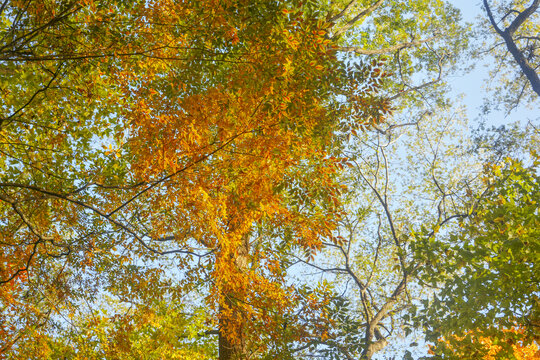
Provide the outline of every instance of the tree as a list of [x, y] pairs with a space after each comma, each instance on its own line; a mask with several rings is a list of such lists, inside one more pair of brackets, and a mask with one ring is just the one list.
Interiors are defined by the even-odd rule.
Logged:
[[[86, 255], [92, 251], [92, 237], [105, 231], [81, 210], [59, 203], [46, 192], [76, 193], [84, 181], [100, 173], [114, 178], [123, 171], [117, 162], [108, 160], [91, 141], [109, 136], [117, 125], [111, 120], [117, 109], [122, 106], [117, 90], [103, 73], [110, 64], [111, 56], [99, 58], [111, 40], [95, 26], [98, 17], [106, 15], [108, 10], [82, 6], [82, 2], [32, 1], [3, 1], [0, 10], [2, 21], [1, 74], [2, 104], [0, 120], [1, 152], [0, 162], [1, 178], [0, 210], [2, 214], [0, 282], [2, 289], [2, 332], [0, 349], [3, 354], [18, 341], [32, 338], [32, 329], [44, 327], [50, 319], [54, 308], [69, 294], [74, 295], [76, 286], [68, 286], [66, 277], [70, 272], [84, 271]], [[97, 200], [97, 195], [85, 193], [79, 199], [90, 203]], [[78, 270], [65, 268], [71, 261], [83, 264]], [[91, 20], [84, 22], [77, 21], [87, 15]], [[31, 267], [34, 271], [30, 277], [28, 272]]]
[[[394, 123], [399, 119], [392, 117], [378, 126], [380, 130], [353, 135], [343, 153], [346, 157], [341, 182], [348, 187], [344, 191], [343, 216], [335, 232], [342, 241], [337, 243], [326, 242], [320, 255], [309, 261], [302, 253], [293, 253], [289, 261], [300, 274], [296, 282], [330, 288], [333, 293], [327, 307], [327, 329], [311, 338], [311, 346], [298, 353], [298, 358], [320, 357], [339, 359], [365, 359], [381, 357], [421, 355], [422, 350], [414, 347], [419, 341], [419, 334], [414, 324], [414, 318], [423, 308], [423, 302], [433, 291], [418, 280], [419, 272], [432, 258], [426, 259], [426, 255], [417, 256], [416, 249], [424, 240], [430, 242], [446, 232], [457, 227], [459, 218], [467, 216], [468, 204], [465, 200], [468, 191], [480, 194], [485, 188], [478, 179], [483, 157], [467, 149], [473, 145], [467, 134], [467, 120], [459, 110], [450, 108], [445, 113], [428, 114], [414, 123]], [[407, 347], [404, 341], [413, 345]]]
[[[522, 101], [534, 101], [540, 94], [540, 80], [538, 74], [539, 61], [538, 63], [540, 39], [538, 37], [538, 7], [540, 2], [535, 0], [530, 1], [492, 1], [484, 0], [483, 4], [487, 17], [481, 26], [482, 36], [490, 39], [480, 53], [488, 53], [494, 56], [497, 63], [493, 75], [502, 72], [496, 76], [502, 80], [501, 86], [497, 85], [496, 90], [507, 88], [495, 100], [506, 104], [509, 109], [513, 109]], [[491, 32], [487, 33], [485, 28], [489, 28]]]
[[427, 314], [432, 338], [442, 335], [454, 346], [458, 346], [455, 336], [467, 331], [473, 331], [498, 343], [503, 343], [508, 334], [500, 330], [516, 326], [521, 330], [513, 337], [528, 344], [539, 337], [538, 290], [539, 277], [538, 260], [538, 202], [539, 198], [538, 155], [532, 150], [532, 164], [527, 167], [520, 161], [510, 158], [488, 167], [484, 178], [488, 188], [470, 214], [460, 222], [460, 230], [452, 232], [446, 240], [435, 242], [430, 248], [433, 257], [440, 259], [439, 266], [433, 267], [433, 273], [428, 270], [430, 278], [442, 282], [442, 289]]
[[[322, 3], [232, 0], [185, 3], [166, 1], [5, 1], [2, 6], [4, 40], [2, 64], [6, 74], [2, 89], [6, 106], [2, 108], [3, 170], [0, 186], [2, 249], [2, 352], [21, 357], [135, 358], [145, 349], [147, 356], [212, 357], [218, 352], [221, 359], [246, 357], [293, 358], [310, 348], [326, 346], [335, 353], [370, 357], [396, 334], [390, 325], [413, 306], [408, 298], [416, 264], [405, 238], [412, 232], [404, 225], [412, 219], [391, 206], [396, 190], [380, 186], [389, 177], [371, 170], [386, 168], [387, 138], [394, 140], [410, 120], [379, 126], [389, 112], [389, 101], [376, 96], [382, 89], [398, 109], [415, 109], [421, 118], [444, 103], [441, 83], [445, 69], [452, 66], [464, 40], [458, 12], [446, 3], [429, 1], [407, 2], [359, 1]], [[324, 246], [337, 252], [346, 265], [337, 271], [354, 280], [357, 288], [346, 295], [354, 302], [367, 300], [353, 330], [341, 317], [345, 305], [326, 284], [311, 288], [291, 285], [290, 252], [304, 262], [313, 261]], [[367, 191], [379, 200], [365, 208], [369, 221], [339, 204], [342, 193], [351, 199]], [[433, 208], [435, 217], [423, 214], [428, 234], [455, 212]], [[376, 149], [364, 163], [360, 146], [352, 150], [345, 141], [349, 135]], [[382, 225], [369, 235], [374, 242], [365, 245], [352, 224]], [[356, 192], [345, 192], [340, 171], [352, 165], [345, 178]], [[433, 186], [436, 202], [455, 196]], [[357, 134], [373, 126], [372, 142]], [[387, 274], [390, 279], [387, 286], [377, 287]], [[424, 79], [413, 83], [414, 74]]]
[[[157, 324], [170, 322], [158, 306], [198, 291], [198, 299], [208, 305], [209, 326], [218, 326], [221, 359], [243, 356], [247, 350], [263, 354], [280, 332], [281, 314], [298, 303], [284, 280], [271, 244], [261, 244], [254, 229], [271, 227], [283, 238], [311, 252], [320, 247], [320, 236], [329, 237], [339, 215], [335, 210], [339, 185], [335, 181], [336, 160], [328, 156], [327, 148], [339, 119], [354, 125], [375, 124], [388, 112], [388, 102], [373, 95], [381, 72], [376, 63], [357, 68], [339, 62], [316, 9], [293, 2], [216, 2], [187, 4], [164, 1], [140, 2], [3, 2], [2, 9], [5, 39], [3, 66], [21, 76], [6, 79], [2, 89], [5, 102], [2, 128], [4, 159], [1, 186], [2, 216], [2, 352], [34, 357], [88, 350], [78, 339], [77, 324], [91, 324], [96, 331], [98, 349], [88, 353], [90, 357], [127, 357], [145, 337], [143, 330], [152, 316], [158, 316]], [[262, 327], [273, 330], [262, 339], [247, 335]], [[182, 336], [183, 329], [173, 328], [167, 339]], [[66, 335], [76, 346], [60, 340], [60, 334]], [[336, 100], [337, 95], [347, 97], [348, 104]], [[177, 341], [175, 347], [192, 345]], [[302, 341], [301, 331], [293, 339]], [[105, 313], [98, 318], [96, 307]]]

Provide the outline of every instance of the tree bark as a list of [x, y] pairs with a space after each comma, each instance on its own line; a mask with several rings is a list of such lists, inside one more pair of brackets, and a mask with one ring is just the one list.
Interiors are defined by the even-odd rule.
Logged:
[[[230, 284], [224, 284], [222, 291], [223, 304], [220, 304], [220, 314], [224, 306], [232, 310], [233, 318], [241, 324], [238, 329], [234, 329], [237, 333], [236, 335], [240, 337], [237, 342], [232, 343], [226, 333], [231, 330], [231, 326], [226, 319], [220, 318], [219, 325], [219, 360], [240, 360], [244, 358], [246, 350], [244, 332], [245, 320], [241, 311], [236, 303], [243, 301], [243, 294], [231, 290]], [[245, 235], [243, 238], [235, 258], [228, 261], [234, 261], [238, 272], [243, 272], [248, 268], [249, 258], [249, 236]]]
[[484, 5], [490, 22], [494, 29], [503, 39], [505, 41], [506, 47], [520, 67], [523, 73], [527, 78], [533, 90], [540, 96], [540, 79], [532, 65], [528, 62], [523, 53], [517, 46], [513, 38], [513, 35], [518, 28], [537, 10], [540, 4], [540, 0], [533, 0], [530, 6], [520, 13], [508, 27], [504, 30], [500, 29], [494, 18], [490, 7], [487, 0], [483, 0]]

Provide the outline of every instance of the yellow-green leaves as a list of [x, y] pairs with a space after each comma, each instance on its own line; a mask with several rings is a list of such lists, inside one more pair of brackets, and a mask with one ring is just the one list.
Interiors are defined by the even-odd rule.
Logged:
[[461, 222], [461, 230], [450, 235], [448, 246], [452, 249], [452, 258], [442, 258], [440, 266], [447, 269], [449, 273], [443, 283], [443, 289], [440, 295], [441, 301], [434, 306], [437, 311], [430, 320], [435, 326], [435, 334], [442, 335], [455, 346], [459, 346], [459, 342], [451, 334], [461, 335], [464, 331], [471, 330], [493, 339], [503, 338], [507, 335], [500, 330], [505, 328], [509, 329], [516, 325], [520, 327], [519, 338], [527, 343], [539, 335], [537, 325], [539, 321], [538, 304], [538, 296], [540, 280], [540, 224], [538, 215], [540, 196], [540, 179], [537, 166], [525, 167], [521, 162], [508, 158], [502, 164], [491, 167], [490, 174], [490, 186], [478, 202], [473, 213]]

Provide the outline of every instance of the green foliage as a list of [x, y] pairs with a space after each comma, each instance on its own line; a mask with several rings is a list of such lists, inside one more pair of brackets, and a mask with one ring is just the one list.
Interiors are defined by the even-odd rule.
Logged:
[[[320, 246], [320, 236], [330, 233], [337, 215], [329, 204], [336, 201], [335, 161], [325, 154], [340, 118], [359, 126], [376, 124], [389, 111], [387, 101], [374, 94], [380, 74], [362, 78], [353, 75], [336, 55], [331, 39], [325, 38], [327, 26], [315, 3], [240, 0], [199, 2], [149, 1], [4, 1], [0, 4], [0, 138], [0, 353], [29, 358], [61, 357], [114, 358], [140, 357], [145, 347], [156, 357], [164, 356], [160, 341], [172, 343], [167, 350], [188, 358], [177, 338], [192, 332], [187, 324], [196, 318], [175, 312], [184, 296], [191, 296], [192, 311], [207, 310], [195, 317], [214, 329], [219, 327], [220, 338], [244, 338], [241, 327], [250, 325], [246, 335], [260, 354], [274, 342], [302, 340], [302, 332], [290, 332], [291, 340], [279, 338], [283, 312], [296, 304], [284, 280], [278, 254], [273, 253], [273, 239], [267, 238], [257, 254], [239, 255], [254, 226], [261, 225], [288, 232], [292, 243], [311, 253]], [[311, 181], [315, 181], [316, 202], [306, 195]], [[260, 338], [251, 334], [262, 328], [269, 330]], [[166, 301], [174, 302], [169, 314], [164, 310]], [[343, 95], [350, 102], [346, 105], [335, 99]], [[169, 328], [162, 340], [159, 327]]]
[[428, 336], [433, 342], [442, 335], [451, 342], [458, 342], [451, 335], [460, 335], [469, 329], [494, 339], [508, 337], [501, 330], [517, 326], [524, 330], [520, 336], [527, 341], [538, 338], [540, 283], [540, 182], [538, 154], [532, 152], [533, 164], [525, 167], [522, 162], [509, 158], [501, 163], [487, 167], [484, 179], [488, 187], [471, 210], [471, 214], [460, 222], [460, 230], [452, 232], [442, 241], [435, 241], [424, 250], [430, 252], [429, 256], [439, 259], [437, 264], [425, 264], [424, 275], [432, 281], [442, 282], [442, 288], [427, 311]]
[[[434, 327], [429, 336], [481, 328], [487, 331], [519, 323], [528, 338], [534, 337], [538, 316], [538, 161], [528, 168], [514, 160], [486, 169], [485, 184], [479, 184], [476, 176], [482, 156], [470, 158], [454, 126], [461, 126], [461, 115], [447, 113], [443, 75], [454, 68], [467, 42], [468, 29], [451, 3], [438, 0], [404, 1], [361, 0], [319, 1], [228, 0], [190, 1], [44, 0], [0, 0], [0, 353], [0, 357], [56, 359], [214, 359], [221, 344], [258, 359], [294, 359], [321, 355], [330, 359], [371, 358], [399, 335], [409, 336], [422, 299], [428, 307], [425, 284], [444, 285], [423, 317]], [[519, 136], [490, 149], [492, 161], [507, 152], [509, 144], [520, 151]], [[391, 98], [394, 110], [406, 111], [389, 119]], [[293, 264], [304, 266], [300, 272], [288, 271]], [[404, 349], [404, 359], [412, 359], [412, 351]], [[478, 139], [479, 148], [492, 140]], [[461, 228], [452, 227], [459, 217]]]
[[468, 44], [470, 29], [470, 25], [462, 23], [460, 11], [451, 2], [436, 0], [406, 1], [331, 1], [329, 5], [329, 17], [334, 23], [330, 33], [339, 37], [340, 49], [354, 56], [369, 57], [384, 55], [387, 59], [385, 68], [391, 75], [385, 83], [386, 94], [394, 100], [393, 104], [396, 109], [408, 108], [408, 112], [416, 112], [423, 102], [441, 105], [446, 102], [446, 76], [456, 69]]

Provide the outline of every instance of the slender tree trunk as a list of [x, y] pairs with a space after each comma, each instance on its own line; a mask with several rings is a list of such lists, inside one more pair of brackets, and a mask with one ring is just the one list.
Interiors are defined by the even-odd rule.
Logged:
[[[234, 330], [239, 338], [237, 342], [232, 343], [226, 334], [232, 328], [226, 319], [220, 319], [219, 328], [219, 360], [240, 360], [245, 358], [245, 346], [244, 329], [245, 319], [241, 311], [235, 303], [242, 302], [243, 295], [236, 292], [232, 292], [230, 284], [224, 284], [222, 291], [223, 293], [222, 300], [224, 304], [220, 304], [220, 314], [224, 306], [225, 307], [232, 309], [234, 319], [236, 324], [240, 323], [240, 327]], [[235, 262], [238, 271], [243, 272], [247, 269], [249, 260], [249, 236], [243, 236], [242, 242], [238, 250], [236, 258], [230, 260]], [[237, 327], [238, 325], [233, 325]]]
[[540, 96], [540, 79], [538, 75], [531, 64], [527, 60], [524, 55], [522, 51], [519, 50], [513, 39], [509, 34], [506, 33], [502, 36], [506, 44], [507, 48], [512, 55], [514, 59], [520, 67], [523, 73], [527, 78], [533, 90]]
[[526, 20], [537, 11], [540, 6], [540, 0], [533, 0], [529, 7], [518, 13], [518, 15], [506, 29], [501, 29], [498, 25], [494, 17], [490, 6], [488, 0], [482, 0], [490, 22], [495, 31], [502, 37], [508, 50], [520, 67], [523, 73], [527, 78], [533, 90], [540, 96], [540, 79], [533, 65], [530, 64], [525, 57], [523, 51], [518, 48], [514, 40], [513, 35]]
[[[219, 326], [219, 360], [238, 360], [242, 359], [245, 351], [244, 341], [243, 337], [238, 340], [240, 341], [236, 343], [232, 343], [229, 339], [226, 334], [230, 327], [227, 320], [221, 319]], [[233, 316], [237, 317], [238, 319], [242, 319], [241, 315], [242, 315], [239, 311], [235, 311]], [[225, 300], [229, 307], [233, 309], [235, 305], [229, 300]], [[240, 335], [243, 335], [243, 323], [239, 329], [234, 329], [239, 331]], [[221, 312], [222, 307], [220, 307]]]
[[[226, 320], [221, 319], [219, 325], [219, 360], [230, 360], [237, 359], [239, 352], [241, 355], [241, 348], [235, 344], [231, 344], [229, 340], [225, 334], [229, 328], [228, 324]], [[220, 305], [220, 312], [222, 311], [222, 307]]]

